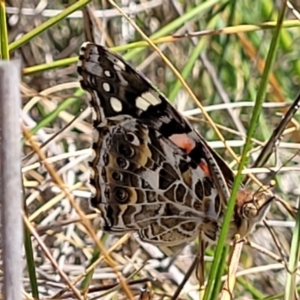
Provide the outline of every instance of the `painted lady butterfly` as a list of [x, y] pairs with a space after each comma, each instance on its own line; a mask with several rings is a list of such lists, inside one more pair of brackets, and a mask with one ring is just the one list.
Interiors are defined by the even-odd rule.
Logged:
[[[91, 43], [84, 43], [81, 48], [78, 65], [81, 87], [90, 94], [93, 111], [93, 143], [94, 157], [90, 163], [91, 171], [90, 183], [95, 188], [91, 202], [92, 206], [100, 210], [105, 222], [104, 229], [109, 232], [122, 234], [131, 231], [137, 232], [143, 241], [158, 245], [175, 246], [193, 240], [201, 233], [202, 239], [211, 244], [216, 242], [234, 179], [233, 173], [224, 161], [210, 148], [206, 142], [177, 110], [171, 106], [165, 96], [157, 90], [145, 76], [135, 70], [119, 56], [102, 46]], [[261, 192], [248, 191], [241, 185], [237, 198], [233, 217], [228, 235], [228, 241], [232, 240], [235, 234], [246, 235], [256, 223], [262, 220], [267, 212], [272, 199]]]

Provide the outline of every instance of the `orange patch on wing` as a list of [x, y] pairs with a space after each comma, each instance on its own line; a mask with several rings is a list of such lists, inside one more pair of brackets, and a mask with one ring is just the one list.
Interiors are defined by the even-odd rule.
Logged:
[[202, 160], [199, 164], [199, 166], [204, 172], [207, 176], [210, 176], [210, 171], [207, 164], [203, 161]]
[[188, 155], [191, 151], [192, 151], [195, 146], [195, 142], [190, 138], [189, 138], [187, 134], [174, 134], [168, 138], [174, 143], [174, 144], [180, 148], [185, 150]]

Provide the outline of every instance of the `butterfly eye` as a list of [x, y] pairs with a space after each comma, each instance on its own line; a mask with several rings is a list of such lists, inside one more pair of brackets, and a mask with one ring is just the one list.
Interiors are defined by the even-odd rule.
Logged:
[[116, 188], [114, 192], [115, 198], [118, 202], [123, 203], [123, 204], [126, 203], [129, 197], [129, 194], [125, 189], [121, 188]]
[[256, 206], [251, 202], [244, 204], [244, 206], [242, 208], [242, 213], [243, 217], [244, 217], [248, 219], [255, 218], [257, 216], [258, 212], [258, 210]]

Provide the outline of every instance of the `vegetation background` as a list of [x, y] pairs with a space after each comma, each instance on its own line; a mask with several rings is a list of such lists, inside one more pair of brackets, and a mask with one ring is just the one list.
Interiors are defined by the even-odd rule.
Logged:
[[[86, 39], [88, 32], [95, 31], [101, 43], [117, 51], [147, 76], [194, 125], [210, 144], [237, 171], [236, 162], [175, 75], [161, 58], [110, 1], [81, 1], [9, 0], [1, 3], [0, 28], [2, 59], [22, 59], [23, 76], [20, 88], [22, 98], [23, 162], [24, 205], [27, 219], [32, 226], [25, 226], [24, 285], [24, 299], [159, 299], [172, 299], [197, 254], [198, 242], [188, 245], [178, 253], [172, 254], [137, 240], [135, 234], [117, 238], [100, 231], [100, 216], [89, 208], [88, 161], [91, 138], [91, 117], [86, 94], [79, 87], [76, 64], [80, 46]], [[285, 1], [207, 0], [169, 1], [157, 0], [137, 1], [116, 1], [120, 8], [159, 48], [181, 75], [220, 130], [228, 145], [240, 157], [249, 125], [256, 125], [247, 164], [250, 168], [262, 147], [299, 93], [300, 66], [299, 27], [299, 3]], [[299, 204], [299, 151], [300, 147], [299, 114], [298, 112], [273, 150], [273, 154], [263, 168], [251, 169], [264, 184], [269, 185], [272, 178], [276, 180], [275, 193], [283, 202], [274, 201], [267, 221], [273, 236], [265, 225], [259, 226], [245, 244], [235, 272], [228, 279], [236, 278], [235, 286], [229, 296], [221, 293], [217, 288], [210, 294], [205, 294], [206, 299], [287, 299], [296, 299], [299, 288], [299, 219], [297, 225], [290, 212]], [[200, 299], [199, 286], [192, 274], [177, 299]], [[215, 247], [206, 252], [206, 274], [210, 274], [212, 267], [211, 263]], [[89, 10], [98, 20], [90, 24], [83, 18], [82, 9], [86, 10], [89, 2]], [[218, 276], [223, 280], [228, 271], [226, 267]], [[261, 115], [257, 121], [251, 117], [261, 110]], [[280, 15], [284, 16], [283, 22], [279, 23]], [[232, 263], [234, 255], [226, 262]]]

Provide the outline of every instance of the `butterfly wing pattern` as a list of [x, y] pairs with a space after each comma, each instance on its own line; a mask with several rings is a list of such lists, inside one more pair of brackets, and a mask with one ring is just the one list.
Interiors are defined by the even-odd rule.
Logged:
[[[193, 240], [201, 233], [202, 238], [211, 244], [216, 242], [234, 177], [232, 172], [225, 162], [212, 150], [201, 136], [195, 131], [184, 117], [171, 105], [163, 94], [157, 90], [145, 76], [134, 69], [120, 57], [102, 46], [87, 42], [82, 45], [78, 63], [78, 71], [82, 88], [87, 91], [91, 98], [90, 104], [93, 110], [93, 158], [90, 163], [91, 174], [90, 183], [93, 188], [93, 195], [91, 199], [91, 205], [100, 211], [105, 223], [104, 230], [117, 234], [133, 231], [137, 232], [143, 241], [158, 245], [175, 246]], [[228, 236], [228, 241], [232, 240], [235, 234], [246, 235], [256, 223], [262, 220], [270, 205], [271, 200], [262, 193], [254, 193], [241, 187], [237, 197], [234, 213]]]

